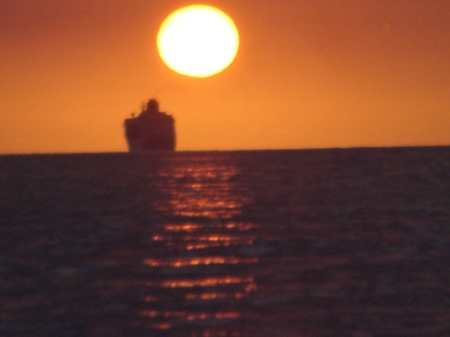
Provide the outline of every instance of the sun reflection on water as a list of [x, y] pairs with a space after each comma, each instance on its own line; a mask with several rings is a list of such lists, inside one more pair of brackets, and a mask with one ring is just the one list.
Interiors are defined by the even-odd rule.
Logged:
[[226, 293], [212, 292], [214, 293], [207, 293], [195, 294], [191, 293], [186, 295], [186, 299], [191, 300], [213, 300], [217, 299], [236, 298], [242, 298], [246, 296], [246, 293], [242, 292], [241, 293], [237, 292], [232, 294]]
[[[197, 249], [203, 249], [217, 247], [225, 247], [243, 245], [250, 245], [254, 243], [255, 237], [247, 234], [235, 235], [227, 235], [224, 233], [209, 233], [206, 235], [202, 234], [177, 236], [161, 234], [155, 234], [152, 238], [153, 241], [162, 241], [169, 247], [176, 247], [180, 249], [192, 250]], [[195, 232], [195, 229], [188, 231], [191, 232]]]
[[148, 283], [149, 286], [158, 286], [166, 288], [183, 288], [206, 287], [211, 287], [224, 285], [237, 284], [249, 284], [255, 287], [257, 286], [254, 283], [253, 278], [226, 277], [209, 278], [189, 280], [167, 280], [159, 283], [151, 282]]
[[199, 265], [222, 264], [233, 264], [250, 263], [254, 263], [258, 261], [257, 258], [247, 258], [225, 257], [204, 257], [202, 258], [192, 258], [170, 259], [146, 259], [144, 263], [153, 267], [158, 267], [165, 266], [176, 267], [195, 266]]
[[252, 223], [236, 222], [227, 222], [225, 223], [215, 223], [211, 225], [203, 224], [186, 223], [178, 224], [167, 224], [163, 225], [164, 230], [170, 232], [190, 232], [195, 231], [201, 229], [211, 228], [215, 230], [222, 228], [229, 229], [234, 229], [238, 231], [246, 231], [254, 229], [260, 227], [257, 225]]
[[156, 330], [169, 330], [187, 326], [197, 330], [191, 334], [196, 337], [233, 336], [240, 337], [246, 334], [242, 332], [219, 328], [242, 318], [244, 314], [240, 309], [240, 302], [258, 290], [257, 284], [248, 267], [259, 262], [259, 258], [239, 254], [239, 250], [254, 244], [256, 240], [255, 231], [259, 228], [258, 224], [235, 220], [242, 212], [243, 205], [251, 201], [247, 194], [238, 188], [234, 180], [239, 173], [237, 169], [231, 165], [215, 164], [193, 160], [165, 166], [170, 169], [158, 173], [161, 198], [152, 206], [164, 214], [178, 220], [156, 226], [151, 240], [156, 246], [143, 262], [144, 268], [151, 268], [152, 278], [146, 283], [147, 293], [144, 299], [145, 306], [140, 314], [149, 320], [149, 325]]
[[238, 174], [238, 170], [234, 166], [218, 163], [189, 161], [189, 162], [178, 163], [178, 165], [168, 165], [169, 169], [159, 171], [158, 176], [164, 183], [159, 186], [160, 190], [167, 198], [161, 199], [154, 203], [157, 210], [165, 212], [170, 212], [173, 216], [192, 217], [202, 217], [210, 219], [229, 219], [237, 215], [241, 214], [241, 208], [249, 199], [240, 189], [237, 184], [233, 182], [233, 178]]

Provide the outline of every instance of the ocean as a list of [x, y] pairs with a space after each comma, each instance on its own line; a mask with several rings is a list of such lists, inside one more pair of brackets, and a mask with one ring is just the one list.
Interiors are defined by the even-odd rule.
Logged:
[[63, 336], [296, 337], [337, 336], [354, 337], [422, 337], [450, 336], [450, 147], [405, 147], [308, 150], [155, 153], [144, 155], [121, 153], [89, 154], [0, 155], [0, 336]]

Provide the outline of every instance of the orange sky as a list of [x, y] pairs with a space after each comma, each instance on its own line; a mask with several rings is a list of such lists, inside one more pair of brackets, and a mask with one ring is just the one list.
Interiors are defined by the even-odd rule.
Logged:
[[132, 112], [138, 112], [143, 101], [155, 96], [160, 102], [161, 108], [176, 118], [178, 150], [259, 149], [415, 145], [450, 145], [450, 0], [282, 0], [219, 0], [202, 2], [220, 8], [233, 18], [240, 32], [241, 47], [234, 63], [222, 73], [207, 79], [189, 78], [176, 74], [166, 67], [158, 56], [155, 41], [160, 23], [176, 8], [197, 2], [150, 0], [34, 0], [0, 1], [0, 153], [127, 151], [122, 122]]

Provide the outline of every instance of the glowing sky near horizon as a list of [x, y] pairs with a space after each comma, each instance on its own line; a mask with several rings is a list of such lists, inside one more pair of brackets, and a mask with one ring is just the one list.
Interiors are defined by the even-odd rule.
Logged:
[[295, 148], [415, 145], [450, 145], [450, 2], [443, 0], [428, 1], [348, 0], [286, 0], [279, 2], [256, 0], [216, 0], [208, 3], [224, 11], [233, 19], [240, 32], [240, 50], [233, 64], [222, 73], [206, 79], [190, 78], [174, 73], [163, 64], [157, 52], [156, 39], [159, 27], [168, 14], [191, 2], [181, 1], [133, 0], [129, 1], [79, 0], [68, 2], [57, 0], [0, 1], [0, 110], [0, 153], [127, 151], [121, 122], [133, 112], [138, 112], [142, 102], [152, 97], [158, 98], [162, 109], [176, 117], [178, 150]]

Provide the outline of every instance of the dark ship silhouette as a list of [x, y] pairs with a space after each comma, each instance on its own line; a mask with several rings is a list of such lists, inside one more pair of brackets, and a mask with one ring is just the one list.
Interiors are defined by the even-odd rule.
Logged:
[[174, 151], [176, 145], [175, 122], [173, 117], [163, 112], [159, 111], [159, 103], [154, 99], [150, 99], [143, 108], [139, 116], [128, 118], [124, 121], [126, 139], [128, 144], [129, 152], [143, 152], [163, 150], [164, 151]]

